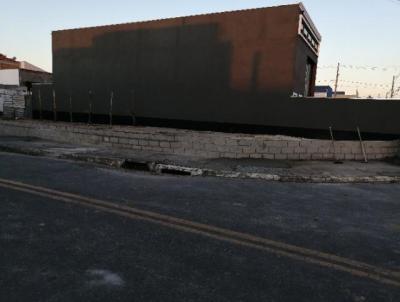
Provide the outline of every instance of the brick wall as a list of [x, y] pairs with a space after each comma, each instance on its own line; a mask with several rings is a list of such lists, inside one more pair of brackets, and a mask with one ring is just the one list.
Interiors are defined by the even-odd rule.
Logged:
[[24, 117], [25, 113], [25, 96], [27, 93], [27, 89], [24, 87], [4, 86], [0, 86], [0, 111], [2, 111], [5, 118], [19, 118]]
[[[112, 128], [102, 125], [89, 126], [84, 124], [58, 123], [22, 120], [18, 121], [12, 121], [0, 120], [0, 135], [23, 136], [31, 136], [63, 142], [86, 144], [94, 144], [122, 149], [147, 151], [155, 153], [170, 153], [208, 158], [256, 158], [302, 160], [330, 160], [334, 159], [355, 160], [362, 160], [363, 156], [360, 141], [336, 141], [334, 145], [330, 141], [324, 140], [306, 139], [283, 136], [234, 134], [149, 127], [112, 126]], [[381, 159], [396, 156], [400, 150], [400, 141], [365, 141], [365, 149], [369, 159]]]

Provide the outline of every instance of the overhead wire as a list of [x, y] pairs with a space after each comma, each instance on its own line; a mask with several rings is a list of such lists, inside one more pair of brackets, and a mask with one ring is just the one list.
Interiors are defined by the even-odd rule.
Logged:
[[[399, 71], [400, 69], [400, 65], [393, 65], [381, 66], [363, 65], [345, 64], [341, 64], [340, 67], [346, 69], [362, 70], [381, 71], [385, 72], [387, 71], [394, 70]], [[335, 69], [337, 68], [337, 64], [333, 65], [332, 64], [330, 65], [318, 65], [317, 69]]]
[[[339, 83], [340, 82], [351, 84], [355, 84], [354, 86], [356, 87], [357, 85], [360, 86], [379, 87], [390, 87], [390, 85], [381, 83], [379, 83], [363, 82], [357, 81], [347, 80], [339, 79]], [[333, 79], [329, 80], [317, 80], [317, 82], [328, 83], [332, 83], [336, 81]]]

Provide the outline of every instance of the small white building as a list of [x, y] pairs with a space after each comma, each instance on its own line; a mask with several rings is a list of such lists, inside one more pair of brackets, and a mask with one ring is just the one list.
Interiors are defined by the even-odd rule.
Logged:
[[[33, 83], [52, 83], [52, 74], [36, 66], [25, 61], [18, 61], [14, 58], [10, 59], [0, 53], [0, 113], [4, 112], [4, 103], [6, 102], [8, 106], [16, 106], [18, 111], [21, 106], [20, 93], [28, 93], [31, 89]], [[18, 99], [18, 102], [15, 100]]]
[[5, 85], [20, 86], [20, 74], [19, 69], [4, 69], [0, 70], [0, 83], [1, 85]]

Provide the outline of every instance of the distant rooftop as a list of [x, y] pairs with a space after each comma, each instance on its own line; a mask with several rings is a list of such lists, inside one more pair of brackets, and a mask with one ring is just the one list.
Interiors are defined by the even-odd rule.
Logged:
[[42, 72], [46, 72], [46, 71], [26, 61], [21, 61], [20, 64], [20, 69], [30, 70], [33, 71]]
[[0, 69], [20, 69], [32, 71], [37, 72], [41, 72], [48, 73], [48, 72], [39, 67], [32, 64], [26, 61], [19, 61], [14, 57], [10, 58], [5, 55], [0, 53]]

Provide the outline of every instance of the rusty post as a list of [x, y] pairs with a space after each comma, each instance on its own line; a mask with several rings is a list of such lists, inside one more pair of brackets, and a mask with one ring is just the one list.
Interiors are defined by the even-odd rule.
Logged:
[[333, 159], [335, 164], [342, 164], [343, 162], [337, 158], [337, 156], [335, 146], [335, 140], [334, 138], [332, 126], [330, 126], [329, 129], [330, 133], [331, 141], [333, 152]]
[[42, 106], [41, 91], [39, 87], [38, 93], [39, 107], [39, 119], [42, 120]]
[[57, 121], [57, 115], [56, 100], [56, 96], [54, 88], [52, 92], [53, 92], [53, 117], [54, 121]]
[[335, 146], [333, 133], [332, 126], [329, 127], [329, 128], [331, 140], [332, 149], [333, 153], [333, 160], [336, 161], [336, 157]]
[[109, 119], [110, 127], [112, 127], [112, 116], [113, 102], [113, 98], [114, 96], [113, 91], [111, 91], [110, 104]]
[[72, 109], [72, 97], [70, 94], [69, 99], [69, 114], [71, 124], [73, 122]]
[[135, 90], [132, 90], [132, 98], [131, 109], [131, 113], [132, 125], [136, 125], [135, 108]]
[[362, 139], [361, 134], [359, 127], [357, 127], [357, 131], [360, 142], [362, 153], [364, 158], [364, 162], [367, 163], [368, 163], [367, 155], [365, 149], [364, 144]]
[[91, 124], [92, 120], [92, 92], [93, 91], [89, 90], [89, 105], [88, 120], [88, 124]]

